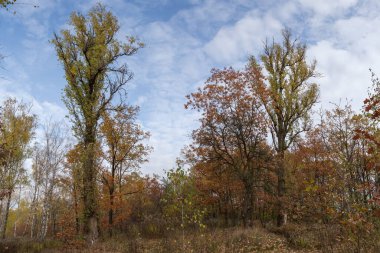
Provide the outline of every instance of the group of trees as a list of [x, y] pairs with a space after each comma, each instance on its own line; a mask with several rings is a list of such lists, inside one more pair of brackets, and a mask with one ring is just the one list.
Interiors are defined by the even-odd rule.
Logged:
[[[67, 83], [64, 90], [64, 101], [69, 112], [76, 144], [67, 142], [64, 129], [57, 123], [51, 122], [45, 125], [38, 143], [31, 145], [36, 128], [36, 118], [30, 111], [30, 106], [12, 99], [5, 100], [0, 112], [0, 205], [0, 231], [3, 238], [7, 234], [21, 235], [42, 238], [52, 236], [67, 240], [83, 234], [89, 242], [95, 241], [100, 234], [112, 236], [117, 232], [134, 233], [138, 231], [153, 235], [159, 235], [178, 229], [204, 229], [208, 226], [253, 226], [258, 219], [262, 224], [273, 223], [283, 227], [288, 221], [298, 223], [314, 223], [343, 226], [347, 234], [358, 241], [360, 236], [369, 236], [379, 229], [380, 203], [379, 150], [380, 146], [378, 122], [380, 118], [380, 81], [373, 75], [373, 91], [366, 100], [363, 112], [355, 113], [349, 104], [336, 106], [331, 110], [316, 113], [312, 110], [319, 97], [316, 62], [306, 62], [306, 45], [293, 38], [289, 30], [284, 30], [281, 42], [266, 43], [258, 61], [253, 55], [242, 70], [230, 68], [214, 69], [203, 87], [187, 96], [185, 108], [200, 112], [199, 127], [192, 132], [192, 143], [184, 149], [181, 159], [177, 161], [177, 168], [169, 170], [164, 178], [153, 176], [141, 176], [139, 166], [146, 161], [152, 148], [145, 143], [150, 134], [142, 129], [136, 120], [139, 109], [128, 104], [126, 98], [126, 86], [133, 76], [126, 64], [119, 65], [119, 61], [138, 52], [145, 45], [133, 37], [127, 37], [127, 42], [118, 41], [119, 26], [116, 17], [102, 5], [97, 5], [86, 15], [73, 13], [70, 20], [71, 29], [62, 30], [52, 41], [64, 70]], [[25, 170], [24, 165], [28, 157], [32, 163], [31, 171]]]
[[[75, 12], [71, 17], [71, 24], [75, 31], [65, 30], [61, 31], [61, 36], [56, 34], [52, 41], [65, 70], [67, 85], [64, 90], [64, 101], [70, 113], [73, 132], [78, 141], [71, 149], [66, 145], [58, 124], [47, 125], [43, 135], [43, 143], [30, 147], [36, 125], [36, 117], [30, 113], [30, 107], [11, 98], [3, 104], [1, 122], [2, 165], [1, 170], [2, 206], [0, 227], [3, 238], [5, 234], [12, 195], [17, 186], [29, 185], [31, 189], [30, 215], [27, 222], [30, 227], [30, 235], [44, 238], [48, 230], [48, 224], [52, 224], [56, 233], [56, 219], [52, 220], [54, 205], [61, 201], [66, 202], [66, 198], [54, 198], [56, 191], [65, 189], [68, 194], [72, 193], [74, 198], [77, 228], [87, 235], [89, 240], [93, 241], [98, 237], [99, 225], [99, 178], [109, 197], [108, 209], [109, 225], [113, 224], [115, 196], [126, 194], [124, 187], [127, 173], [137, 169], [146, 159], [151, 147], [141, 143], [150, 136], [136, 122], [138, 107], [129, 106], [125, 101], [126, 95], [125, 86], [133, 77], [126, 65], [119, 66], [115, 63], [123, 57], [135, 54], [144, 45], [131, 36], [126, 43], [118, 41], [116, 37], [119, 27], [117, 20], [104, 6], [98, 5], [85, 16]], [[23, 167], [26, 158], [32, 158], [32, 172], [28, 173]], [[1, 4], [5, 7], [15, 1], [7, 1]], [[26, 198], [21, 192], [19, 198]]]
[[8, 99], [3, 104], [0, 115], [1, 123], [0, 135], [1, 140], [0, 161], [0, 180], [1, 184], [0, 201], [1, 201], [0, 226], [1, 237], [4, 239], [12, 197], [15, 193], [17, 186], [22, 185], [27, 179], [27, 175], [23, 165], [31, 150], [29, 149], [28, 145], [33, 136], [36, 123], [35, 122], [35, 118], [30, 112], [30, 106], [20, 103], [13, 99]]
[[[258, 194], [265, 194], [270, 193], [276, 200], [277, 225], [280, 226], [286, 223], [287, 210], [285, 206], [286, 178], [286, 152], [302, 133], [310, 128], [310, 115], [312, 107], [318, 100], [318, 85], [309, 82], [311, 78], [316, 76], [315, 62], [309, 65], [306, 61], [306, 46], [292, 39], [290, 31], [284, 30], [282, 44], [278, 43], [266, 44], [259, 64], [252, 56], [244, 71], [238, 71], [231, 68], [222, 70], [213, 70], [211, 78], [207, 81], [205, 87], [188, 96], [189, 101], [185, 106], [202, 112], [201, 127], [193, 132], [194, 144], [190, 149], [195, 159], [195, 167], [205, 173], [205, 169], [211, 170], [214, 176], [226, 173], [226, 177], [229, 181], [233, 177], [241, 183], [244, 191], [242, 202], [242, 217], [244, 225], [253, 218], [253, 209], [257, 206]], [[267, 133], [271, 133], [272, 149], [267, 142]], [[265, 68], [267, 75], [262, 74], [261, 65]]]
[[[65, 30], [61, 31], [61, 36], [55, 34], [53, 41], [59, 59], [64, 67], [67, 84], [64, 90], [65, 94], [64, 101], [69, 111], [73, 125], [74, 134], [82, 148], [82, 180], [84, 208], [84, 232], [97, 239], [98, 227], [96, 186], [97, 172], [96, 166], [97, 138], [99, 131], [99, 124], [102, 117], [106, 117], [106, 123], [113, 124], [107, 115], [114, 111], [121, 113], [129, 112], [125, 101], [125, 85], [131, 80], [132, 75], [126, 64], [119, 66], [115, 63], [121, 58], [135, 54], [144, 45], [133, 37], [129, 37], [127, 43], [119, 41], [116, 37], [119, 27], [116, 17], [106, 10], [104, 6], [98, 5], [89, 12], [87, 16], [77, 13], [72, 14], [70, 23], [75, 31]], [[117, 167], [122, 166], [122, 162], [129, 153], [128, 146], [126, 150], [111, 150], [112, 175], [113, 177]], [[111, 149], [118, 149], [118, 143], [113, 140], [119, 136], [105, 136]], [[110, 182], [110, 193], [112, 196], [114, 189], [114, 182]], [[113, 103], [117, 97], [121, 99], [117, 103]], [[122, 152], [121, 157], [116, 157], [118, 152]], [[112, 221], [112, 213], [109, 217]]]

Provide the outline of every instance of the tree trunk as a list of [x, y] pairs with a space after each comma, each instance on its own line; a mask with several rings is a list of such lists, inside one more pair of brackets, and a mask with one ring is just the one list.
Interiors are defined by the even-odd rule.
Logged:
[[279, 158], [277, 172], [278, 180], [278, 184], [277, 209], [278, 207], [277, 214], [277, 225], [278, 227], [282, 226], [286, 224], [287, 216], [283, 198], [285, 194], [285, 154], [283, 150], [279, 152]]
[[4, 206], [2, 206], [1, 214], [0, 227], [1, 238], [4, 239], [5, 239], [6, 233], [6, 229], [8, 220], [10, 204], [11, 200], [11, 194], [12, 191], [10, 190], [6, 197], [6, 202]]
[[77, 188], [76, 184], [77, 184], [76, 180], [74, 177], [73, 192], [74, 204], [75, 220], [76, 234], [78, 235], [80, 232], [80, 221], [79, 216], [78, 203]]
[[38, 239], [43, 239], [46, 237], [48, 226], [48, 222], [50, 210], [50, 206], [47, 199], [46, 198], [43, 202], [43, 207], [41, 219], [41, 225], [38, 237], [40, 238]]
[[253, 189], [252, 185], [248, 182], [249, 183], [245, 183], [244, 205], [243, 210], [243, 221], [244, 227], [251, 226], [252, 222], [253, 214]]
[[30, 229], [30, 238], [33, 238], [34, 237], [34, 233], [36, 224], [36, 215], [34, 212], [32, 215], [32, 219]]
[[[114, 146], [113, 147], [112, 151], [113, 155], [112, 157], [111, 172], [111, 179], [112, 181], [108, 184], [110, 184], [109, 189], [109, 201], [110, 199], [109, 206], [108, 216], [109, 234], [111, 238], [113, 234], [113, 226], [114, 202], [115, 182], [115, 175], [117, 166], [116, 165], [116, 150]], [[121, 173], [119, 176], [119, 180], [121, 180]], [[121, 183], [120, 181], [119, 189], [121, 189]], [[120, 169], [120, 174], [121, 172], [121, 167]]]
[[34, 188], [33, 199], [31, 205], [31, 219], [30, 234], [30, 238], [33, 238], [36, 226], [37, 212], [37, 204], [39, 196], [39, 191], [37, 183], [36, 183]]
[[52, 214], [52, 235], [55, 236], [57, 232], [57, 217], [56, 208]]
[[83, 168], [83, 193], [84, 209], [84, 228], [83, 232], [88, 242], [92, 244], [96, 241], [99, 235], [98, 226], [97, 208], [96, 193], [96, 179], [95, 156], [95, 138], [91, 135], [85, 142], [85, 148]]
[[114, 200], [114, 189], [112, 186], [109, 192], [110, 201], [110, 205], [108, 215], [109, 230], [109, 234], [111, 238], [113, 234], [113, 216]]

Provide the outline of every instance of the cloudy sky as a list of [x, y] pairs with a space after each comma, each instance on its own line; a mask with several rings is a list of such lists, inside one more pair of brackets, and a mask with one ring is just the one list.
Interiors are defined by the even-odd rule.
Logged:
[[289, 27], [293, 33], [308, 45], [308, 58], [317, 60], [317, 71], [323, 75], [316, 81], [320, 84], [321, 96], [318, 107], [327, 108], [341, 100], [350, 100], [356, 110], [360, 110], [364, 98], [370, 85], [369, 67], [380, 75], [380, 0], [291, 0], [287, 1], [273, 0], [115, 0], [101, 1], [69, 0], [18, 0], [19, 4], [12, 7], [10, 13], [0, 9], [0, 52], [7, 57], [1, 62], [0, 77], [0, 101], [9, 96], [33, 103], [33, 109], [42, 122], [51, 117], [56, 120], [63, 120], [67, 112], [61, 100], [62, 90], [65, 84], [63, 69], [57, 60], [53, 46], [49, 42], [54, 33], [66, 27], [70, 13], [74, 11], [85, 13], [97, 2], [103, 2], [118, 18], [121, 26], [120, 39], [125, 35], [136, 35], [147, 45], [138, 54], [125, 60], [135, 75], [128, 89], [130, 103], [141, 107], [139, 120], [144, 129], [151, 132], [149, 143], [154, 149], [149, 162], [143, 166], [143, 172], [162, 174], [163, 170], [171, 168], [182, 147], [189, 142], [189, 134], [197, 125], [197, 114], [184, 110], [185, 96], [203, 84], [210, 72], [210, 68], [229, 66], [240, 68], [244, 66], [249, 55], [257, 56], [262, 52], [263, 44], [266, 38], [278, 40], [284, 27]]

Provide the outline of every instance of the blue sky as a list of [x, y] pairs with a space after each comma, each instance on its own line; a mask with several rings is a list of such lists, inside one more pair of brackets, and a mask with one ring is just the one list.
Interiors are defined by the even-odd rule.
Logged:
[[[85, 13], [97, 2], [103, 2], [118, 18], [121, 26], [120, 38], [126, 35], [136, 35], [147, 45], [138, 54], [125, 60], [135, 75], [128, 89], [130, 103], [141, 106], [139, 121], [144, 129], [151, 132], [149, 143], [154, 149], [149, 162], [143, 166], [143, 172], [162, 174], [164, 169], [172, 168], [181, 148], [188, 143], [191, 130], [197, 127], [197, 113], [184, 110], [185, 96], [203, 84], [209, 75], [211, 68], [229, 66], [240, 68], [244, 66], [249, 55], [258, 55], [262, 52], [263, 44], [266, 38], [280, 38], [281, 28], [288, 27], [308, 45], [308, 58], [317, 60], [317, 69], [323, 76], [315, 81], [321, 86], [321, 97], [318, 107], [328, 108], [342, 99], [351, 100], [355, 109], [359, 110], [370, 86], [370, 77], [369, 68], [380, 74], [380, 35], [380, 0], [293, 0], [289, 1], [271, 0], [114, 0], [104, 1], [53, 0], [19, 0], [20, 4], [13, 6], [10, 12], [0, 11], [0, 52], [7, 57], [1, 62], [0, 77], [0, 100], [4, 100], [9, 95], [32, 103], [34, 111], [42, 123], [51, 117], [56, 120], [62, 120], [67, 113], [61, 99], [62, 90], [65, 84], [64, 73], [56, 57], [54, 49], [49, 42], [54, 32], [58, 32], [67, 25], [70, 13], [74, 11]], [[31, 6], [38, 5], [38, 9]]]

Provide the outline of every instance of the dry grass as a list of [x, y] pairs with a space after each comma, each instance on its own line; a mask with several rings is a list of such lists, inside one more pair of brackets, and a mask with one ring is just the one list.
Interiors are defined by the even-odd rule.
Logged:
[[[330, 253], [356, 253], [360, 252], [367, 253], [376, 253], [380, 252], [380, 234], [372, 233], [370, 236], [363, 234], [358, 237], [354, 237], [343, 227], [337, 224], [333, 225], [319, 224], [289, 224], [280, 228], [278, 228], [273, 226], [268, 228], [269, 231], [285, 237], [289, 246], [294, 249], [303, 250], [312, 250], [313, 252]], [[357, 244], [359, 240], [360, 244]]]
[[133, 236], [120, 235], [110, 239], [104, 239], [95, 244], [90, 247], [86, 247], [84, 241], [80, 241], [69, 243], [61, 243], [52, 241], [48, 242], [16, 241], [0, 242], [0, 253], [37, 253], [41, 252], [46, 253], [143, 253], [228, 253], [273, 252], [273, 253], [292, 252], [318, 252], [322, 253], [327, 252], [331, 253], [350, 252], [380, 252], [375, 250], [355, 251], [355, 248], [351, 242], [341, 238], [340, 232], [338, 226], [332, 226], [328, 227], [321, 225], [300, 225], [290, 224], [281, 228], [270, 227], [266, 229], [260, 227], [249, 229], [235, 228], [208, 230], [202, 232], [198, 231], [186, 232], [183, 240], [181, 231], [161, 235], [161, 237], [155, 238], [144, 238], [138, 233]]
[[289, 247], [284, 237], [267, 231], [261, 228], [248, 229], [236, 228], [220, 229], [201, 233], [199, 232], [186, 233], [183, 241], [182, 238], [182, 233], [176, 233], [165, 238], [157, 239], [145, 239], [138, 237], [133, 239], [121, 237], [100, 242], [88, 249], [76, 249], [78, 250], [69, 249], [65, 252], [84, 253], [88, 253], [92, 252], [99, 253], [122, 253], [126, 252], [133, 253], [165, 253], [170, 252], [177, 253], [228, 253], [268, 252], [318, 252], [307, 249], [302, 249], [302, 251]]

